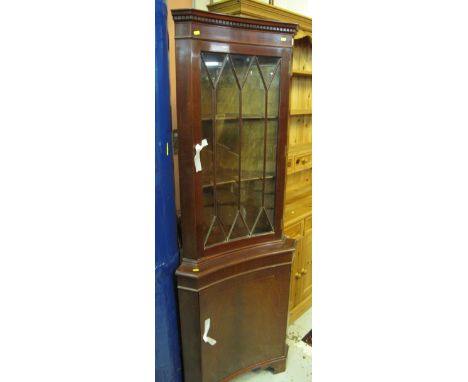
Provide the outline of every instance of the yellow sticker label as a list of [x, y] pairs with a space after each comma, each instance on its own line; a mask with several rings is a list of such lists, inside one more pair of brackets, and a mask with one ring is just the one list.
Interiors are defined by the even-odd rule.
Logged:
[[169, 150], [168, 143], [166, 143], [166, 153], [167, 157], [169, 154]]
[[286, 37], [282, 37], [279, 39], [283, 42], [287, 41], [287, 38]]
[[193, 35], [197, 36], [200, 35], [200, 31], [198, 30], [194, 30], [193, 33]]
[[195, 272], [199, 272], [199, 269], [197, 268], [193, 268], [192, 271]]

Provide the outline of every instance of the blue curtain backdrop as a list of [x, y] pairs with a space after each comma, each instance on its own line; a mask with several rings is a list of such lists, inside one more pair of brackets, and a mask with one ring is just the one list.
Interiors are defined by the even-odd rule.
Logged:
[[162, 0], [156, 0], [155, 7], [156, 33], [156, 56], [155, 60], [156, 68], [155, 104], [156, 146], [156, 238], [156, 358], [156, 382], [182, 382], [181, 362], [175, 282], [174, 274], [179, 262], [176, 225], [176, 214], [174, 194], [172, 146], [168, 59], [167, 8], [166, 2]]

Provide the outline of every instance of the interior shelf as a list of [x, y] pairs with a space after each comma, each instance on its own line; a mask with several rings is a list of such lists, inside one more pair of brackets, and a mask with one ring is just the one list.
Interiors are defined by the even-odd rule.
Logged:
[[292, 74], [293, 76], [297, 76], [312, 77], [312, 71], [302, 70], [293, 70]]
[[290, 115], [312, 115], [312, 110], [308, 109], [298, 109], [294, 110], [290, 110]]
[[[274, 179], [274, 177], [270, 175], [266, 175], [265, 178], [257, 176], [249, 177], [245, 177], [241, 179], [241, 183], [245, 183], [255, 181], [262, 181], [263, 179], [267, 180]], [[230, 179], [225, 179], [221, 181], [216, 182], [216, 186], [221, 186], [229, 184], [239, 183], [237, 175], [235, 177], [233, 176], [232, 175]], [[202, 189], [210, 188], [214, 187], [214, 183], [203, 183]]]
[[[218, 121], [231, 121], [238, 120], [241, 118], [237, 115], [231, 115], [219, 114], [214, 117]], [[266, 116], [264, 116], [243, 115], [241, 119], [244, 120], [264, 120]], [[211, 117], [202, 117], [202, 121], [211, 121], [213, 117], [209, 116]], [[267, 116], [266, 119], [271, 120], [277, 119], [279, 117], [275, 115], [276, 116]]]

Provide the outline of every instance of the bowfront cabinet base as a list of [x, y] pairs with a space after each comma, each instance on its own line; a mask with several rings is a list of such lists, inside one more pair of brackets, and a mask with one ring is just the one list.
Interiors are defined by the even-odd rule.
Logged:
[[177, 272], [185, 382], [212, 382], [227, 381], [248, 371], [260, 368], [271, 368], [275, 373], [285, 371], [287, 351], [286, 338], [289, 288], [292, 256], [295, 243], [292, 239], [258, 246], [223, 254], [215, 258], [198, 262], [195, 269], [193, 263], [183, 261]]

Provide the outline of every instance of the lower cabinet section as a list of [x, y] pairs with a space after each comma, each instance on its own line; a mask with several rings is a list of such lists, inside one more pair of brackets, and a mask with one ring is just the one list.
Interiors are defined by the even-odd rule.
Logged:
[[239, 258], [236, 264], [213, 264], [207, 267], [199, 265], [199, 273], [187, 273], [188, 268], [182, 265], [177, 272], [185, 382], [212, 382], [227, 381], [238, 375], [257, 368], [272, 368], [277, 372], [285, 371], [287, 351], [286, 338], [288, 305], [292, 252], [294, 248], [290, 246], [289, 251], [281, 253], [260, 254], [258, 250]]
[[291, 274], [291, 280], [289, 300], [289, 322], [292, 323], [303, 313], [312, 306], [312, 229], [311, 216], [309, 213], [308, 216], [298, 219], [293, 223], [286, 226], [284, 230], [285, 235], [296, 240], [296, 249], [294, 253]]

